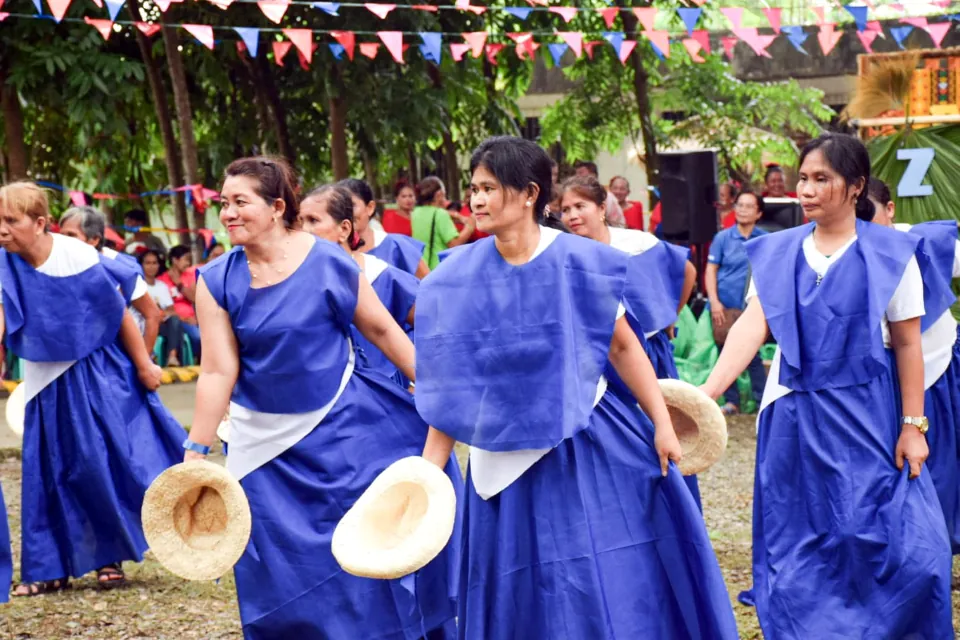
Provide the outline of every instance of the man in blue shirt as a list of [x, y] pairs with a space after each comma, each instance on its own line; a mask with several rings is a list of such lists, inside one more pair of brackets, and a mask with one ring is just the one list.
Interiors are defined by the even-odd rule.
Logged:
[[[765, 231], [756, 227], [756, 223], [763, 215], [763, 199], [752, 191], [745, 191], [736, 196], [734, 211], [737, 224], [716, 234], [710, 246], [705, 277], [705, 284], [709, 301], [715, 336], [720, 347], [730, 327], [742, 311], [749, 278], [749, 265], [744, 245], [748, 240], [763, 235]], [[756, 355], [748, 368], [754, 397], [759, 407], [766, 378], [761, 359]], [[726, 403], [723, 408], [726, 414], [739, 413], [740, 398], [736, 382], [724, 394]]]

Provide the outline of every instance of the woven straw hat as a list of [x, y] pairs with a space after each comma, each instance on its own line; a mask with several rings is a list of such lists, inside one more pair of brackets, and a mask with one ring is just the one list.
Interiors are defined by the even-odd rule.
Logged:
[[234, 566], [246, 548], [251, 533], [251, 514], [247, 499], [238, 481], [222, 466], [203, 460], [192, 460], [170, 467], [154, 480], [146, 493], [142, 507], [142, 523], [147, 542], [159, 562], [169, 571], [188, 580], [210, 580], [219, 578]]
[[11, 392], [7, 400], [5, 411], [6, 422], [9, 428], [18, 436], [22, 437], [24, 429], [25, 411], [25, 385], [21, 383]]
[[718, 404], [695, 386], [680, 380], [670, 379], [660, 379], [659, 384], [683, 453], [679, 468], [684, 475], [692, 475], [706, 470], [721, 458], [727, 443], [727, 431], [725, 418]]
[[456, 496], [453, 484], [441, 468], [419, 456], [411, 456], [393, 463], [378, 476], [341, 520], [333, 534], [332, 553], [342, 568], [351, 575], [380, 579], [393, 579], [411, 574], [432, 561], [445, 547], [453, 532], [456, 508]]

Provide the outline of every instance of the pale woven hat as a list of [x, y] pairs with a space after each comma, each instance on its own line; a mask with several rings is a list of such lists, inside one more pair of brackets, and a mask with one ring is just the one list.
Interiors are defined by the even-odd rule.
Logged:
[[25, 385], [21, 383], [11, 392], [7, 400], [5, 411], [5, 416], [6, 422], [11, 431], [22, 438], [24, 429], [25, 413]]
[[669, 379], [660, 379], [659, 384], [683, 453], [679, 468], [684, 475], [693, 475], [706, 470], [721, 458], [725, 450], [728, 437], [725, 418], [717, 403], [697, 387], [681, 380]]
[[246, 548], [251, 533], [251, 515], [248, 501], [239, 482], [222, 466], [203, 460], [192, 460], [170, 467], [154, 480], [145, 495], [142, 507], [142, 523], [147, 543], [159, 562], [172, 573], [190, 580], [212, 580], [220, 577], [234, 566]]
[[456, 509], [456, 496], [453, 484], [441, 468], [421, 457], [413, 456], [397, 461], [384, 470], [343, 517], [333, 533], [332, 553], [342, 568], [351, 575], [380, 579], [393, 579], [411, 574], [432, 561], [448, 543], [453, 531]]

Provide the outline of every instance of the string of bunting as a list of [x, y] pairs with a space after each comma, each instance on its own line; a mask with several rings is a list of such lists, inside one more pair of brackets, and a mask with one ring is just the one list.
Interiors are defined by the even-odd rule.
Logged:
[[[693, 61], [703, 62], [702, 53], [711, 54], [711, 33], [718, 35], [727, 58], [733, 59], [735, 46], [742, 41], [758, 56], [772, 57], [767, 48], [782, 34], [798, 52], [809, 55], [805, 45], [811, 33], [804, 26], [816, 26], [817, 40], [824, 55], [831, 53], [845, 33], [840, 26], [852, 22], [863, 49], [870, 54], [876, 37], [887, 38], [883, 24], [869, 15], [878, 7], [870, 0], [865, 5], [843, 4], [844, 20], [828, 21], [824, 7], [806, 7], [816, 19], [812, 24], [782, 25], [782, 8], [762, 8], [763, 18], [773, 33], [761, 33], [757, 26], [744, 26], [745, 17], [756, 23], [754, 11], [743, 7], [719, 7], [730, 31], [714, 32], [697, 28], [703, 19], [703, 0], [692, 0], [698, 6], [666, 11], [657, 7], [627, 8], [614, 7], [586, 8], [547, 5], [547, 0], [527, 0], [529, 7], [487, 7], [470, 5], [470, 0], [457, 0], [455, 5], [403, 5], [376, 3], [316, 2], [308, 0], [206, 0], [224, 10], [234, 3], [256, 3], [267, 18], [279, 25], [290, 5], [308, 5], [335, 17], [343, 7], [364, 8], [383, 20], [396, 8], [435, 12], [439, 10], [469, 11], [478, 15], [488, 11], [504, 11], [523, 21], [535, 10], [557, 14], [566, 24], [585, 12], [602, 14], [608, 29], [612, 29], [621, 11], [632, 11], [642, 28], [640, 34], [661, 58], [669, 57], [671, 44], [679, 40]], [[557, 65], [569, 49], [578, 59], [585, 53], [592, 60], [596, 46], [609, 43], [624, 64], [638, 43], [619, 31], [603, 31], [601, 40], [588, 40], [591, 34], [583, 31], [528, 31], [497, 34], [484, 31], [453, 33], [426, 31], [364, 31], [287, 28], [234, 27], [193, 24], [175, 24], [212, 51], [216, 45], [215, 32], [234, 32], [238, 51], [256, 57], [260, 52], [260, 33], [280, 33], [286, 39], [270, 41], [274, 61], [281, 66], [292, 49], [296, 50], [301, 67], [307, 70], [319, 45], [314, 36], [325, 35], [335, 40], [326, 44], [335, 58], [353, 60], [356, 52], [373, 60], [380, 52], [381, 44], [397, 63], [404, 64], [404, 55], [411, 45], [404, 42], [404, 35], [420, 38], [418, 49], [425, 60], [440, 63], [445, 37], [451, 57], [461, 62], [468, 53], [476, 59], [483, 55], [494, 65], [498, 55], [508, 46], [506, 41], [496, 43], [489, 40], [509, 38], [519, 59], [532, 60], [540, 46], [544, 44]], [[124, 26], [134, 26], [150, 38], [162, 28], [158, 23], [116, 20], [126, 0], [92, 0], [101, 8], [105, 2], [109, 19], [85, 17], [81, 20], [64, 18], [72, 0], [47, 0], [51, 15], [43, 15], [42, 0], [32, 0], [39, 15], [0, 13], [0, 22], [9, 17], [21, 19], [52, 19], [58, 22], [84, 22], [95, 28], [105, 40]], [[960, 13], [944, 14], [946, 21], [930, 22], [930, 16], [901, 16], [887, 22], [889, 35], [900, 49], [914, 30], [924, 31], [938, 49]], [[152, 0], [163, 11], [182, 0]], [[935, 0], [927, 4], [946, 10], [953, 0]], [[894, 3], [882, 7], [905, 12], [904, 4]], [[357, 42], [357, 36], [375, 36], [379, 41]], [[684, 29], [673, 27], [678, 18]]]
[[[111, 200], [140, 199], [159, 196], [171, 196], [181, 192], [185, 194], [187, 205], [192, 205], [202, 212], [208, 206], [209, 202], [219, 200], [219, 193], [200, 184], [195, 184], [169, 189], [163, 189], [144, 192], [136, 194], [113, 194], [96, 192], [89, 195], [94, 200]], [[59, 184], [45, 181], [36, 181], [36, 185], [65, 193], [69, 196], [71, 204], [75, 206], [83, 206], [91, 204], [88, 199], [88, 194], [80, 190], [72, 189]]]

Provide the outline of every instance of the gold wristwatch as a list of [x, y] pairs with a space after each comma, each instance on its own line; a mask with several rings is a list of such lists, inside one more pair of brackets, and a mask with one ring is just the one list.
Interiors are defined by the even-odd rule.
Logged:
[[919, 417], [914, 417], [904, 416], [902, 419], [902, 425], [911, 425], [917, 427], [921, 434], [927, 434], [929, 427], [929, 423], [927, 417], [923, 416]]

